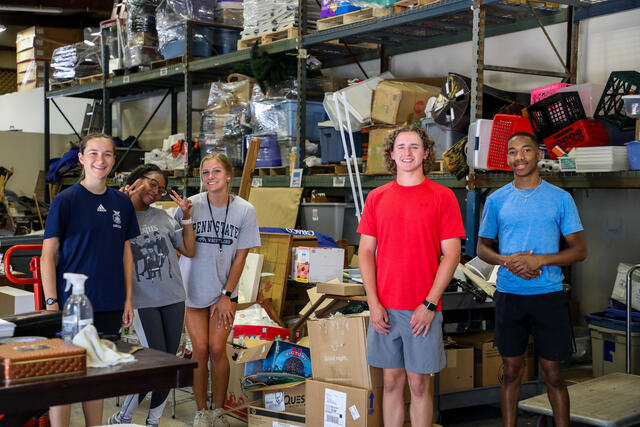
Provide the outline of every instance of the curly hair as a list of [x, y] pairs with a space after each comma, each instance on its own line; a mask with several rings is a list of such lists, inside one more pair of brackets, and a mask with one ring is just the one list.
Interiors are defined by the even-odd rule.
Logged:
[[407, 132], [413, 132], [417, 134], [423, 143], [423, 147], [428, 153], [427, 157], [423, 160], [423, 171], [425, 175], [428, 175], [432, 169], [435, 159], [435, 154], [433, 149], [434, 145], [434, 141], [430, 138], [424, 129], [414, 125], [406, 125], [394, 129], [386, 138], [383, 147], [385, 166], [388, 171], [393, 174], [397, 174], [397, 167], [395, 162], [391, 157], [391, 152], [393, 151], [395, 140], [400, 133]]
[[131, 185], [140, 178], [144, 177], [147, 173], [152, 172], [160, 174], [164, 179], [166, 186], [168, 183], [168, 179], [167, 174], [156, 165], [154, 164], [144, 164], [136, 167], [129, 175], [125, 181], [126, 185]]

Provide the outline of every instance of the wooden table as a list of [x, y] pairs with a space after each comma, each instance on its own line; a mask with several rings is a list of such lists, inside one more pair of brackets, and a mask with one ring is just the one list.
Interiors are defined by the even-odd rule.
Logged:
[[[159, 351], [145, 348], [134, 354], [136, 361], [107, 368], [89, 368], [86, 374], [5, 386], [0, 386], [0, 414], [9, 414], [34, 412], [38, 409], [46, 410], [50, 406], [104, 398], [148, 391], [168, 389], [193, 385], [193, 369], [197, 366], [196, 362]], [[132, 346], [122, 342], [117, 342], [118, 351], [127, 352]]]
[[[621, 373], [614, 373], [570, 386], [568, 390], [570, 399], [570, 420], [590, 425], [614, 427], [639, 425], [640, 421], [640, 376]], [[527, 411], [544, 415], [553, 416], [547, 394], [543, 394], [521, 401], [518, 405], [520, 409]]]

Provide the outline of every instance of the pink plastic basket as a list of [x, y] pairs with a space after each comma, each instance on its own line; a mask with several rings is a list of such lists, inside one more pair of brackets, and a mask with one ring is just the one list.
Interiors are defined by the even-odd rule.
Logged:
[[573, 84], [563, 83], [555, 83], [536, 88], [531, 91], [530, 103], [533, 104], [549, 96], [554, 94], [561, 88], [569, 86], [573, 86]]

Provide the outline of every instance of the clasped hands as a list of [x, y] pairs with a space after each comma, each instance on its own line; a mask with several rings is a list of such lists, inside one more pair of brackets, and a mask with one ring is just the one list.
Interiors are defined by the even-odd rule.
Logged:
[[504, 258], [503, 266], [512, 273], [526, 280], [537, 278], [541, 273], [541, 264], [538, 257], [533, 254], [533, 250], [530, 251], [517, 253], [505, 256]]

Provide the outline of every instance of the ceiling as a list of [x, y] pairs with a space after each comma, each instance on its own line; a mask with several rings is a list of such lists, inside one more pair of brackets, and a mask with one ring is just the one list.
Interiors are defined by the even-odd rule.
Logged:
[[[6, 50], [10, 48], [15, 51], [16, 32], [33, 25], [68, 28], [82, 28], [90, 26], [98, 26], [101, 21], [109, 18], [114, 4], [114, 0], [0, 0], [0, 24], [7, 26], [7, 31], [0, 33], [0, 50]], [[22, 9], [24, 10], [10, 10], [11, 8]], [[27, 11], [23, 9], [33, 9], [33, 11]]]

